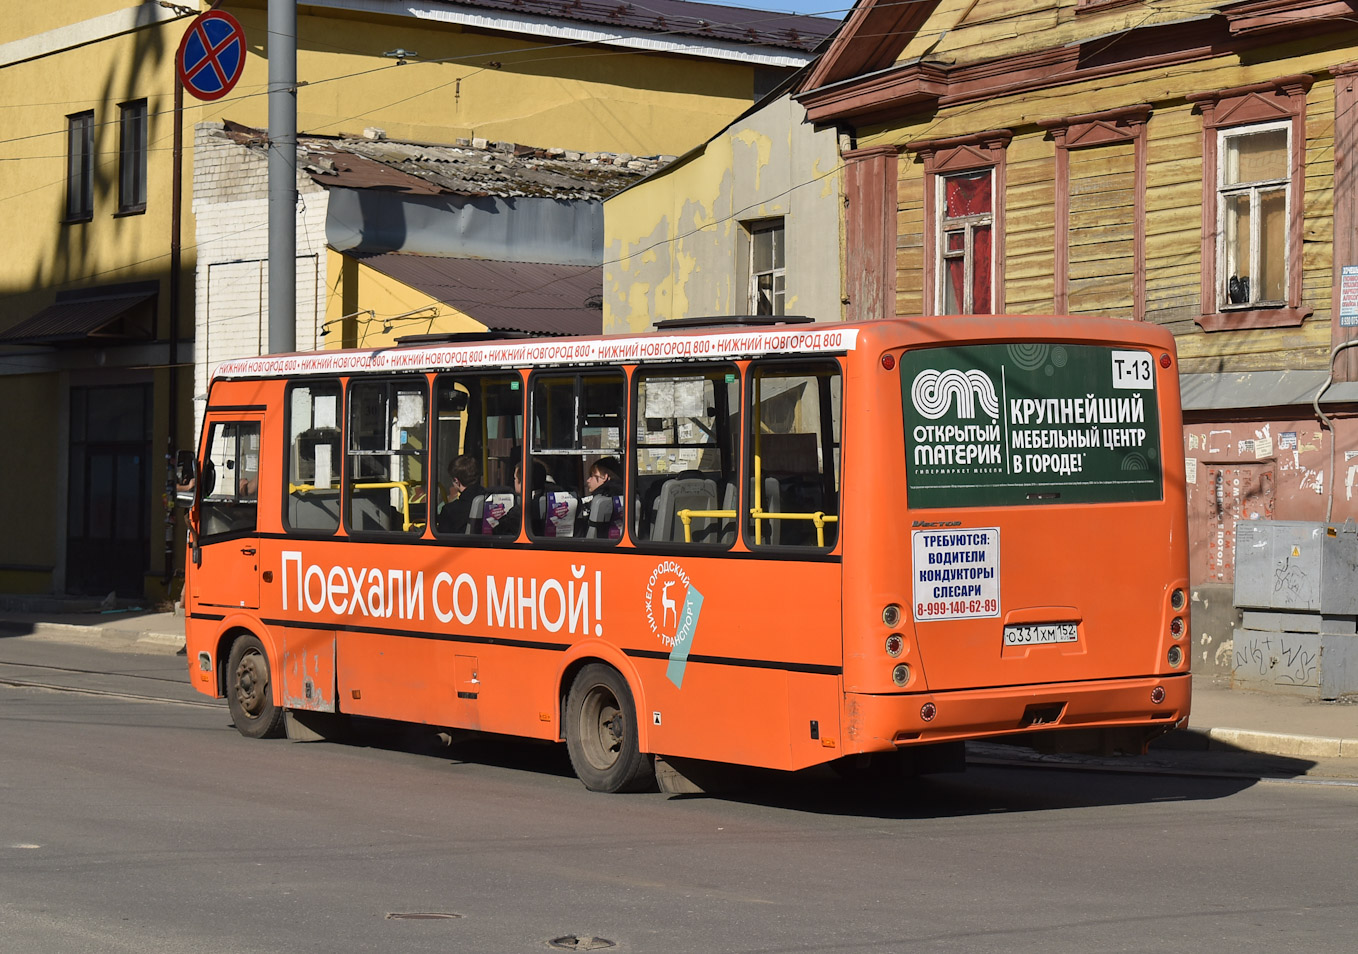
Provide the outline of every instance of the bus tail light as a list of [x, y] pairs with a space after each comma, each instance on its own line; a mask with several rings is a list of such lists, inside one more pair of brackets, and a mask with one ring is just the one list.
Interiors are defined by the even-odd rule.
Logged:
[[936, 717], [937, 711], [936, 706], [933, 702], [929, 702], [922, 705], [920, 712], [920, 716], [923, 721], [928, 722], [932, 721]]
[[895, 603], [885, 606], [882, 612], [882, 620], [885, 625], [893, 628], [898, 625], [901, 619], [901, 607]]
[[1186, 603], [1186, 595], [1184, 589], [1177, 588], [1172, 591], [1171, 598], [1171, 608], [1176, 611], [1181, 611], [1184, 607]]
[[1182, 651], [1178, 645], [1170, 647], [1167, 654], [1167, 661], [1172, 668], [1176, 668], [1181, 664], [1183, 657]]
[[909, 682], [911, 673], [908, 665], [903, 663], [895, 666], [892, 671], [892, 679], [894, 684], [898, 687], [903, 687]]
[[1176, 617], [1171, 621], [1170, 628], [1170, 632], [1174, 639], [1178, 639], [1182, 637], [1185, 628], [1183, 617]]
[[888, 655], [892, 657], [899, 657], [902, 653], [904, 649], [904, 638], [899, 634], [893, 633], [887, 637], [885, 644], [885, 648]]
[[1153, 705], [1157, 705], [1162, 704], [1166, 696], [1165, 689], [1161, 686], [1157, 686], [1152, 689], [1150, 696]]

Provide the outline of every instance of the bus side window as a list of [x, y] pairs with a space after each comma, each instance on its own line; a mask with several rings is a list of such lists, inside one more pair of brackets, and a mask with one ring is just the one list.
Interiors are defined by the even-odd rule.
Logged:
[[423, 377], [406, 379], [355, 383], [349, 387], [348, 465], [347, 480], [347, 524], [350, 531], [422, 534], [427, 521], [427, 394]]
[[731, 545], [736, 536], [738, 487], [736, 446], [739, 410], [739, 374], [734, 366], [638, 372], [637, 379], [637, 420], [634, 487], [637, 503], [633, 530], [638, 540], [660, 543]]
[[292, 386], [287, 403], [288, 419], [288, 494], [284, 517], [285, 526], [292, 531], [331, 534], [337, 530], [340, 522], [340, 497], [341, 433], [339, 427], [340, 388], [335, 381]]
[[220, 534], [253, 532], [257, 526], [258, 473], [260, 441], [260, 425], [255, 422], [217, 422], [212, 424], [207, 454], [202, 471], [202, 493], [200, 511], [201, 534], [205, 538]]
[[[436, 380], [434, 433], [438, 467], [431, 482], [433, 503], [431, 518], [439, 535], [484, 536], [494, 535], [501, 516], [514, 508], [513, 472], [522, 445], [523, 415], [522, 380], [516, 372], [478, 375], [441, 376]], [[460, 475], [461, 490], [454, 486], [455, 473]], [[502, 531], [499, 535], [505, 540], [511, 535]]]
[[[620, 539], [625, 497], [620, 462], [626, 425], [626, 381], [620, 370], [582, 374], [550, 372], [533, 375], [532, 438], [525, 492], [529, 533], [536, 538], [574, 538], [606, 544]], [[606, 480], [590, 480], [593, 473], [604, 473]]]
[[748, 425], [750, 462], [746, 530], [750, 546], [833, 547], [838, 537], [841, 383], [838, 364], [818, 362], [788, 366], [761, 364], [752, 369]]

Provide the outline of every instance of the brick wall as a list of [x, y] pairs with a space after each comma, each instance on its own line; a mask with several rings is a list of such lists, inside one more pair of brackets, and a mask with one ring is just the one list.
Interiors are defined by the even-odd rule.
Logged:
[[[193, 188], [193, 210], [196, 221], [197, 266], [195, 288], [195, 425], [200, 429], [210, 372], [223, 361], [266, 353], [268, 341], [268, 174], [266, 153], [227, 140], [216, 123], [202, 123], [195, 130]], [[299, 351], [320, 348], [326, 283], [325, 224], [329, 193], [302, 172], [296, 182], [301, 199], [297, 217], [297, 314], [296, 345]]]

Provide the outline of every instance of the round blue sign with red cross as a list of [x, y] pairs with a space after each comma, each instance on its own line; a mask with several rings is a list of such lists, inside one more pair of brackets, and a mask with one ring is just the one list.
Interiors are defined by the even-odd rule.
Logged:
[[182, 38], [176, 60], [178, 75], [185, 89], [200, 100], [215, 100], [229, 93], [243, 73], [246, 57], [246, 43], [243, 28], [233, 16], [222, 11], [212, 10], [202, 14], [195, 19]]

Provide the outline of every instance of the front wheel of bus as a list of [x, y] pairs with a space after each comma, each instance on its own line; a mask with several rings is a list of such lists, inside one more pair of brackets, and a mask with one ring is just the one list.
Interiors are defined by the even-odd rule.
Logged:
[[652, 759], [639, 751], [639, 738], [632, 695], [624, 678], [613, 668], [600, 664], [591, 664], [584, 667], [575, 678], [567, 698], [565, 716], [565, 736], [572, 767], [585, 786], [592, 791], [613, 793], [645, 789], [655, 780]]
[[227, 670], [227, 697], [230, 711], [236, 727], [241, 734], [251, 738], [266, 738], [280, 736], [285, 712], [273, 702], [269, 661], [261, 641], [253, 635], [246, 635], [236, 640], [229, 655]]

